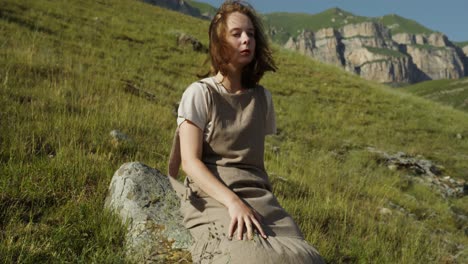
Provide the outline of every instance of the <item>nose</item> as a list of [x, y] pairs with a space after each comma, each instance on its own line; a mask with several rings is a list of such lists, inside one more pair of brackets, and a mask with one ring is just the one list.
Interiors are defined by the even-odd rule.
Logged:
[[247, 32], [243, 32], [242, 34], [242, 38], [241, 40], [242, 44], [249, 44], [250, 42], [250, 38], [251, 38], [248, 34]]

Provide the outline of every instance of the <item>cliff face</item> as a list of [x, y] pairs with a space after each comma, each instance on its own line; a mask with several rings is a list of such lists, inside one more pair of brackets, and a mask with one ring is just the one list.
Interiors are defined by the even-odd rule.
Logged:
[[455, 78], [460, 78], [466, 75], [468, 46], [463, 50], [452, 44], [445, 35], [438, 33], [428, 35], [403, 33], [392, 36], [388, 28], [379, 23], [373, 22], [366, 22], [357, 24], [350, 24], [336, 30], [331, 28], [322, 29], [316, 32], [303, 31], [297, 38], [290, 38], [286, 44], [286, 48], [295, 50], [327, 63], [342, 67], [349, 71], [356, 73], [367, 79], [385, 83], [412, 83], [430, 79]]
[[330, 28], [328, 29], [323, 29], [315, 33], [311, 32], [305, 31], [297, 37], [297, 40], [289, 39], [285, 46], [286, 48], [299, 51], [300, 53], [314, 57], [324, 62], [338, 66], [345, 66], [345, 61], [343, 60], [343, 56], [344, 46], [339, 42], [340, 36], [334, 29]]
[[465, 56], [464, 59], [465, 72], [465, 76], [468, 76], [468, 45], [466, 46], [464, 46], [462, 50]]
[[365, 79], [377, 81], [383, 83], [410, 83], [414, 78], [414, 67], [409, 56], [399, 55], [396, 50], [394, 54], [386, 54], [382, 51], [379, 55], [380, 49], [362, 48], [357, 48], [347, 53], [346, 59], [347, 63], [345, 69], [360, 75]]
[[463, 51], [466, 57], [468, 57], [468, 44], [467, 46], [463, 47]]
[[419, 76], [418, 80], [441, 79], [456, 79], [465, 76], [465, 68], [464, 61], [466, 57], [462, 50], [450, 42], [445, 35], [438, 33], [434, 33], [427, 36], [403, 33], [393, 36], [393, 40], [399, 44], [402, 50], [404, 50], [412, 59], [414, 63], [421, 72]]

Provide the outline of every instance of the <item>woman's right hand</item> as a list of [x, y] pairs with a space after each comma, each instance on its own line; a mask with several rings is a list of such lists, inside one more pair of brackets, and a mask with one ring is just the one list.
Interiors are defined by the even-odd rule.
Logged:
[[255, 227], [258, 231], [262, 237], [266, 239], [267, 237], [262, 228], [260, 223], [261, 217], [256, 211], [248, 206], [240, 199], [237, 199], [232, 202], [228, 204], [227, 208], [231, 219], [228, 232], [228, 236], [231, 240], [236, 229], [237, 229], [238, 239], [242, 241], [244, 229], [245, 225], [247, 232], [247, 238], [252, 241], [253, 237], [253, 228]]

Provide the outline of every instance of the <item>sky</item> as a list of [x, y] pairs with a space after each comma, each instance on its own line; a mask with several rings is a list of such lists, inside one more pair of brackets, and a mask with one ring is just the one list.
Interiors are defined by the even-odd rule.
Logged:
[[[377, 17], [389, 14], [396, 14], [406, 18], [412, 19], [430, 29], [444, 33], [452, 41], [468, 41], [468, 0], [249, 0], [248, 2], [260, 13], [283, 12], [297, 12], [315, 14], [333, 7], [338, 7], [356, 15], [372, 17]], [[218, 8], [224, 0], [198, 0], [196, 1], [208, 3]]]

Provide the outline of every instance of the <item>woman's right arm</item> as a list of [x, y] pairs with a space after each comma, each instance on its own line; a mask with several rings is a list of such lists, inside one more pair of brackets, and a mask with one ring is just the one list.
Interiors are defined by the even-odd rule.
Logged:
[[262, 236], [262, 237], [267, 238], [259, 222], [260, 216], [252, 209], [248, 206], [231, 190], [227, 187], [212, 174], [201, 160], [202, 154], [203, 138], [203, 134], [202, 130], [189, 120], [185, 120], [180, 125], [179, 130], [182, 164], [182, 168], [201, 189], [207, 194], [225, 206], [228, 210], [231, 220], [228, 232], [228, 237], [231, 238], [235, 230], [238, 229], [238, 239], [242, 240], [242, 236], [244, 229], [244, 225], [247, 229], [247, 235], [248, 239], [253, 239], [253, 232], [252, 228], [255, 226]]

